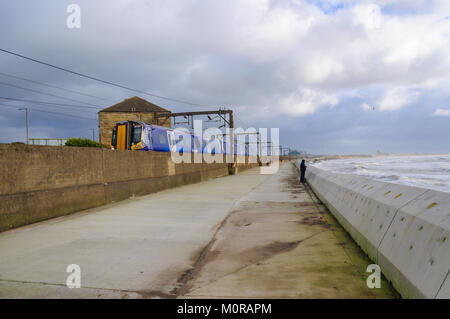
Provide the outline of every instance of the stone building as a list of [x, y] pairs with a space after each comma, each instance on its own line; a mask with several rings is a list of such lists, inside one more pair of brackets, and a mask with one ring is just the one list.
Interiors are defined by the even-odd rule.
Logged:
[[110, 147], [111, 147], [112, 132], [114, 127], [117, 122], [129, 120], [141, 121], [145, 123], [171, 127], [171, 122], [170, 117], [156, 118], [155, 115], [160, 114], [171, 114], [168, 110], [135, 96], [112, 106], [99, 111], [98, 115], [99, 117], [99, 132], [100, 142]]

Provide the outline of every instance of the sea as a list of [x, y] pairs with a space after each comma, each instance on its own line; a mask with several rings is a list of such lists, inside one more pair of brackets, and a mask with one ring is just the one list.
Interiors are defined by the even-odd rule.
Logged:
[[316, 167], [338, 173], [353, 174], [362, 176], [382, 181], [436, 190], [450, 193], [450, 155], [414, 155], [410, 156], [381, 156], [325, 160], [311, 164]]

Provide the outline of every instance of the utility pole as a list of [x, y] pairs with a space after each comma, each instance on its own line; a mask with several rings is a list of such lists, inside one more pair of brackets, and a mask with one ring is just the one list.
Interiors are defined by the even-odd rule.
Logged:
[[[218, 115], [224, 122], [224, 126], [227, 125], [230, 130], [230, 152], [228, 160], [229, 160], [229, 164], [233, 163], [233, 167], [236, 160], [234, 158], [234, 124], [233, 111], [231, 110], [219, 108], [219, 110], [209, 111], [200, 111], [190, 112], [172, 113], [170, 112], [158, 114], [154, 117], [157, 119], [162, 118], [164, 119], [162, 126], [168, 119], [173, 118], [174, 125], [177, 124], [193, 124], [194, 116], [201, 116]], [[176, 122], [176, 117], [182, 117], [188, 120], [187, 122]], [[228, 113], [228, 121], [226, 116]]]
[[26, 112], [26, 134], [27, 144], [29, 144], [29, 126], [28, 111], [28, 107], [25, 108]]
[[258, 160], [260, 167], [262, 164], [262, 144], [261, 135], [259, 131], [257, 134], [259, 142], [259, 147], [258, 151], [259, 157], [258, 155]]
[[25, 110], [26, 112], [26, 144], [29, 144], [29, 125], [28, 121], [29, 123], [28, 116], [28, 107], [24, 107], [26, 108], [19, 108], [19, 110]]
[[230, 137], [231, 142], [230, 149], [230, 155], [232, 156], [233, 160], [233, 168], [234, 166], [236, 170], [237, 169], [236, 167], [237, 155], [235, 159], [234, 154], [234, 124], [233, 111], [230, 111], [229, 114], [229, 119]]
[[92, 134], [93, 140], [94, 142], [95, 140], [95, 128], [92, 128], [92, 132], [93, 136]]

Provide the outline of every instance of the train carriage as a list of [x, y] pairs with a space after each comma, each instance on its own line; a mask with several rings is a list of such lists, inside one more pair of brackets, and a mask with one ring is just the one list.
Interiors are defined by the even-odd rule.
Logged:
[[220, 154], [224, 154], [225, 143], [219, 140], [215, 144], [213, 140], [205, 139], [184, 131], [160, 126], [156, 125], [152, 125], [137, 121], [123, 121], [117, 123], [113, 130], [112, 137], [112, 143], [113, 149], [120, 150], [138, 150], [147, 151], [170, 152], [177, 152], [181, 153], [186, 152]]

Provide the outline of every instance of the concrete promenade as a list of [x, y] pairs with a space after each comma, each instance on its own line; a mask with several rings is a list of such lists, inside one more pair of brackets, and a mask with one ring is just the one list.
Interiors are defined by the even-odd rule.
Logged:
[[[303, 185], [299, 185], [296, 171], [291, 163], [285, 163], [276, 175], [259, 175], [259, 168], [251, 169], [239, 174], [210, 180], [201, 183], [179, 187], [0, 233], [0, 298], [241, 298], [391, 298], [397, 295], [384, 280], [381, 289], [369, 289], [366, 285], [368, 259], [337, 223], [331, 215]], [[81, 289], [66, 288], [66, 266], [77, 263], [81, 268]]]

